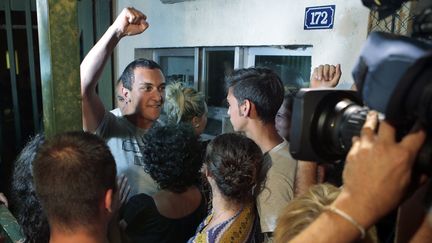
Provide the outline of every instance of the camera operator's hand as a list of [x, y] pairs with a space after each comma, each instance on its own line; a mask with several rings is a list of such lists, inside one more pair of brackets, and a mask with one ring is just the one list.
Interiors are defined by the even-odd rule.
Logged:
[[311, 88], [327, 88], [336, 87], [339, 82], [339, 80], [341, 76], [341, 71], [340, 64], [335, 65], [324, 64], [326, 65], [321, 65], [315, 68], [311, 76], [310, 85]]
[[134, 8], [130, 7], [122, 10], [122, 11], [116, 19], [112, 26], [116, 31], [117, 35], [120, 37], [140, 34], [146, 30], [149, 26], [146, 20], [148, 18], [144, 14]]
[[391, 125], [384, 121], [380, 124], [378, 134], [374, 132], [378, 124], [377, 112], [370, 112], [364, 125], [361, 131], [361, 136], [353, 138], [353, 145], [348, 155], [343, 175], [344, 187], [340, 195], [334, 203], [334, 206], [344, 211], [350, 215], [361, 225], [366, 228], [370, 227], [380, 218], [398, 206], [407, 189], [411, 179], [411, 169], [415, 160], [417, 153], [424, 141], [425, 137], [425, 132], [421, 130], [407, 135], [399, 142], [396, 141], [395, 135], [396, 131]]
[[326, 243], [333, 243], [352, 242], [359, 238], [362, 231], [369, 228], [383, 216], [393, 209], [398, 206], [406, 191], [411, 178], [411, 170], [417, 153], [424, 141], [426, 133], [422, 130], [407, 135], [398, 143], [395, 138], [395, 129], [385, 121], [380, 124], [378, 135], [374, 132], [378, 124], [377, 112], [369, 112], [359, 138], [353, 138], [353, 145], [348, 155], [343, 175], [344, 183], [343, 189], [331, 206], [329, 210], [325, 210], [317, 219], [290, 242], [297, 243], [307, 242]]

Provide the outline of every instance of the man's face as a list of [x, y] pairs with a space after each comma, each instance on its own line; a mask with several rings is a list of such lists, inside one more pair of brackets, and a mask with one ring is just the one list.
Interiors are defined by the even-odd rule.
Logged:
[[165, 91], [165, 79], [162, 73], [159, 69], [151, 69], [139, 67], [134, 70], [134, 79], [132, 83], [131, 100], [131, 107], [134, 107], [135, 113], [145, 120], [152, 122], [156, 121], [160, 115], [161, 109], [164, 101]]
[[233, 94], [233, 92], [232, 88], [229, 88], [227, 97], [228, 105], [229, 105], [227, 114], [229, 115], [231, 124], [232, 124], [234, 131], [243, 131], [243, 127], [244, 121], [239, 105], [237, 100]]

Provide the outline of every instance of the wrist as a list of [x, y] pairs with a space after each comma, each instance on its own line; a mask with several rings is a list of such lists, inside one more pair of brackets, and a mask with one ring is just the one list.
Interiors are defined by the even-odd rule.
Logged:
[[123, 32], [120, 28], [113, 26], [115, 25], [111, 25], [108, 29], [108, 30], [111, 34], [113, 38], [114, 38], [118, 41], [125, 36], [124, 31]]
[[352, 217], [359, 225], [366, 229], [370, 228], [380, 217], [374, 210], [371, 210], [371, 205], [356, 198], [351, 194], [342, 189], [340, 194], [337, 198], [331, 205], [341, 210]]

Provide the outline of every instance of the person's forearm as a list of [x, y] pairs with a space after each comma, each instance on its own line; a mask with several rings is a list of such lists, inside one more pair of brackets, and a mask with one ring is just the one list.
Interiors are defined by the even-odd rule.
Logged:
[[89, 92], [94, 92], [104, 67], [108, 59], [111, 55], [115, 47], [119, 41], [121, 37], [116, 29], [111, 25], [101, 38], [96, 44], [89, 52], [81, 63], [80, 68], [81, 84], [82, 94], [89, 94]]
[[[361, 233], [357, 227], [346, 219], [335, 213], [327, 210], [324, 210], [322, 214], [308, 227], [304, 230], [290, 242], [295, 243], [306, 242], [327, 243], [344, 243], [353, 241], [360, 238]], [[380, 218], [377, 216], [366, 207], [360, 206], [356, 203], [356, 199], [342, 191], [336, 200], [332, 204], [332, 206], [344, 212], [360, 225], [367, 230], [374, 222], [374, 220]]]
[[310, 161], [298, 161], [296, 177], [295, 186], [295, 196], [301, 195], [308, 191], [309, 187], [313, 185], [317, 184], [317, 163]]
[[344, 243], [351, 242], [359, 237], [360, 235], [359, 231], [348, 222], [336, 215], [330, 212], [323, 212], [316, 220], [298, 235], [293, 239], [288, 242], [293, 243], [302, 243], [306, 242], [323, 243]]

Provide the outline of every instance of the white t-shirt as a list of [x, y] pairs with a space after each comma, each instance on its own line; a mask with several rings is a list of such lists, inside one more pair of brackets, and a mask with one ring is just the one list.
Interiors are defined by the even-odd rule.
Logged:
[[260, 219], [261, 232], [273, 232], [276, 227], [276, 222], [278, 217], [289, 201], [293, 199], [294, 195], [294, 184], [297, 167], [297, 160], [293, 159], [289, 151], [289, 144], [285, 139], [282, 143], [274, 147], [274, 148], [264, 155], [263, 172], [267, 170], [265, 184], [262, 192], [257, 196], [257, 207]]
[[158, 191], [158, 184], [153, 180], [149, 174], [144, 171], [144, 162], [140, 149], [143, 145], [143, 137], [147, 130], [139, 128], [132, 124], [123, 116], [118, 117], [108, 111], [106, 111], [103, 119], [96, 131], [96, 134], [102, 137], [107, 143], [115, 159], [117, 167], [117, 175], [125, 174], [131, 187], [130, 197], [139, 193], [145, 193], [149, 195], [152, 195]]
[[110, 112], [116, 116], [122, 116], [122, 114], [120, 108], [116, 108], [110, 111]]

